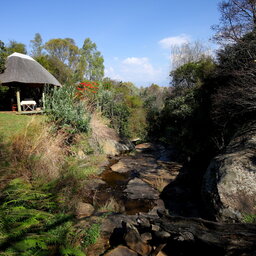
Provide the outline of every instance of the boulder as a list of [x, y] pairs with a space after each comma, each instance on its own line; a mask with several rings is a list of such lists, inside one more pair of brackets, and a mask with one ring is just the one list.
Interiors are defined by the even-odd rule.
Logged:
[[127, 188], [123, 191], [127, 193], [127, 197], [130, 199], [145, 199], [154, 200], [159, 199], [159, 192], [147, 183], [138, 178], [133, 178], [135, 179], [130, 180], [128, 184], [127, 183]]
[[141, 238], [140, 234], [133, 224], [126, 223], [126, 234], [124, 235], [124, 239], [127, 246], [131, 249], [136, 252], [140, 255], [145, 256], [149, 255], [151, 251], [151, 246], [150, 246]]
[[76, 218], [79, 219], [90, 216], [94, 213], [94, 208], [91, 204], [87, 203], [79, 202], [76, 207]]
[[256, 131], [251, 129], [248, 131], [241, 132], [235, 136], [227, 147], [225, 153], [214, 158], [211, 162], [204, 176], [202, 188], [202, 196], [210, 216], [220, 221], [241, 221], [246, 214], [256, 214]]

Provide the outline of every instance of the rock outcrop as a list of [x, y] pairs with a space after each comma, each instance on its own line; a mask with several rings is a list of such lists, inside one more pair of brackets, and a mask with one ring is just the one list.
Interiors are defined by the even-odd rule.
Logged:
[[224, 154], [222, 154], [214, 158], [210, 164], [205, 174], [202, 189], [202, 195], [207, 209], [210, 215], [219, 221], [241, 221], [244, 215], [251, 214], [256, 214], [256, 127], [251, 125], [247, 128], [243, 128], [242, 132], [236, 134], [227, 147]]
[[113, 249], [104, 255], [112, 256], [135, 255], [145, 256], [176, 255], [195, 255], [202, 256], [206, 255], [213, 256], [217, 255], [222, 256], [233, 255], [254, 256], [256, 248], [255, 241], [256, 229], [256, 225], [250, 224], [240, 224], [219, 223], [208, 221], [198, 218], [188, 218], [171, 216], [163, 212], [158, 212], [159, 216], [154, 216], [146, 214], [135, 215], [132, 221], [119, 215], [119, 222], [123, 218], [122, 223], [115, 222], [119, 227], [114, 229], [111, 237], [114, 244], [110, 240], [110, 244]]
[[95, 146], [99, 147], [101, 151], [105, 153], [106, 155], [111, 156], [119, 155], [125, 153], [126, 153], [134, 149], [134, 145], [128, 140], [122, 140], [114, 129], [109, 127], [106, 122], [107, 121], [103, 120], [101, 116], [97, 114], [94, 114], [91, 119], [90, 123], [90, 127], [92, 131], [92, 134], [90, 144], [92, 144], [94, 148]]

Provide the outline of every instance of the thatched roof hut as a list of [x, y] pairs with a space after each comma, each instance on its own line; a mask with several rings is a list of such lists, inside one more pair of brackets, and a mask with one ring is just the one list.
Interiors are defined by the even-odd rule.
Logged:
[[51, 74], [41, 65], [31, 57], [27, 55], [19, 53], [14, 53], [7, 57], [6, 66], [4, 73], [0, 74], [0, 84], [8, 86], [18, 84], [16, 83], [27, 85], [42, 86], [46, 84], [57, 86], [61, 86], [58, 80]]
[[[44, 95], [43, 91], [44, 85], [61, 86], [58, 80], [41, 65], [31, 57], [27, 55], [19, 53], [14, 53], [7, 57], [6, 64], [6, 68], [2, 74], [0, 74], [0, 85], [9, 87], [11, 92], [16, 90], [16, 100], [18, 111], [21, 112], [21, 105], [27, 103], [28, 105], [31, 100], [27, 101], [29, 97], [29, 99], [33, 99], [37, 106], [40, 102], [44, 102]], [[10, 96], [11, 106], [15, 105], [14, 102], [13, 96]], [[41, 104], [43, 108], [43, 103]], [[9, 95], [13, 95], [12, 93]], [[23, 102], [22, 104], [21, 99]]]

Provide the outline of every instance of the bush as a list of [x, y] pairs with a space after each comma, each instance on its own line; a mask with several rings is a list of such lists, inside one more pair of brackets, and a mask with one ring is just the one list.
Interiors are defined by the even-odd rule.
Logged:
[[50, 119], [52, 121], [60, 128], [65, 128], [68, 132], [72, 133], [83, 132], [88, 132], [89, 128], [89, 124], [90, 118], [85, 106], [82, 101], [79, 100], [76, 96], [76, 87], [70, 85], [66, 85], [60, 88], [48, 89], [46, 90], [45, 105], [45, 109], [46, 113]]

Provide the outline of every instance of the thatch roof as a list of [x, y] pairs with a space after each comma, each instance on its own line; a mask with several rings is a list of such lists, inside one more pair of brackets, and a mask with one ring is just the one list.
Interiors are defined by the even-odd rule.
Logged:
[[48, 84], [57, 86], [61, 86], [58, 80], [51, 74], [41, 65], [31, 57], [27, 55], [18, 53], [14, 53], [7, 57], [6, 66], [4, 73], [0, 74], [0, 84], [5, 85], [15, 85], [15, 83], [28, 84], [32, 85], [41, 86], [45, 84]]

